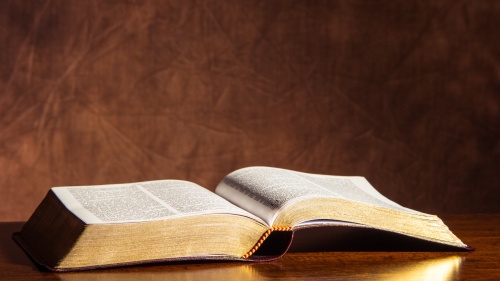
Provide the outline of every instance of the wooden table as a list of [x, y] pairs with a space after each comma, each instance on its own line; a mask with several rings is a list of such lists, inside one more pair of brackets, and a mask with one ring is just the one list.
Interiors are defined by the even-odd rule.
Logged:
[[68, 273], [55, 273], [42, 271], [36, 267], [11, 238], [11, 234], [20, 229], [23, 223], [13, 222], [0, 222], [0, 280], [7, 280], [131, 280], [263, 280], [376, 280], [500, 280], [500, 214], [485, 214], [483, 215], [452, 215], [440, 216], [455, 234], [467, 244], [476, 247], [475, 252], [330, 252], [308, 253], [289, 253], [280, 259], [270, 262], [254, 263], [227, 262], [162, 264]]

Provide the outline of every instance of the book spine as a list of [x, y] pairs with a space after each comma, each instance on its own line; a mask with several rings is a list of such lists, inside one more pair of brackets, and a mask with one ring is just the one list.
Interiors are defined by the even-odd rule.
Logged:
[[290, 226], [276, 226], [269, 229], [264, 233], [260, 239], [251, 250], [241, 257], [244, 259], [246, 259], [248, 258], [256, 252], [273, 231], [292, 231], [292, 227]]

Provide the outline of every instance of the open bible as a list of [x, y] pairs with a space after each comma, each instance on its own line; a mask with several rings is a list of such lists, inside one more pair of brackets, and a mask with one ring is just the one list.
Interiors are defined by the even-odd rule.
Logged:
[[[230, 173], [219, 183], [214, 193], [191, 182], [176, 180], [164, 180], [123, 184], [91, 186], [57, 187], [51, 189], [22, 229], [12, 237], [37, 262], [50, 270], [68, 271], [165, 261], [188, 260], [270, 260], [278, 257], [286, 252], [295, 231], [310, 228], [336, 226], [367, 228], [393, 233], [458, 249], [471, 249], [457, 238], [438, 217], [403, 207], [383, 196], [362, 177], [331, 176], [311, 174], [269, 167], [248, 167]], [[268, 239], [272, 234], [275, 239]]]

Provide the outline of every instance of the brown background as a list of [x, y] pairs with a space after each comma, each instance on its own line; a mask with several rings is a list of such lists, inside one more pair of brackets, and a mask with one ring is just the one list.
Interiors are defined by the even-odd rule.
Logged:
[[267, 165], [315, 173], [364, 176], [385, 195], [405, 206], [433, 213], [500, 212], [500, 162], [500, 1], [86, 1], [0, 1], [0, 221], [26, 220], [51, 186], [115, 183], [173, 178], [193, 181], [212, 190], [224, 175], [238, 168], [253, 165]]

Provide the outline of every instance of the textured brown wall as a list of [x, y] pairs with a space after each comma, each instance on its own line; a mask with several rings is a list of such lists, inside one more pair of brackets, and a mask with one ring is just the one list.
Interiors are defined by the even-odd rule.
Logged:
[[190, 180], [212, 189], [226, 173], [245, 166], [266, 165], [316, 173], [366, 176], [382, 193], [406, 206], [431, 213], [499, 212], [500, 198], [500, 1], [132, 1], [0, 1], [0, 220], [26, 220], [51, 186], [113, 183], [172, 178]]

